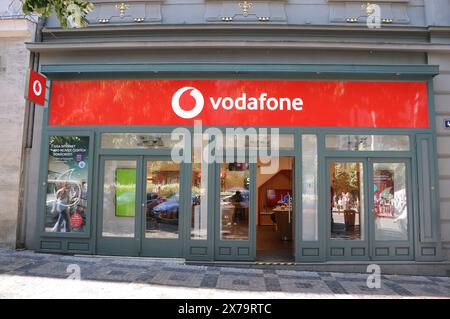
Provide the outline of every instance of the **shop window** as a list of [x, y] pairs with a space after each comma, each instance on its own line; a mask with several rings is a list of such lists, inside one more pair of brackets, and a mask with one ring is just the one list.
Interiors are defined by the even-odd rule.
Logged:
[[103, 196], [103, 226], [102, 237], [124, 237], [133, 238], [135, 233], [136, 197], [137, 175], [136, 171], [137, 167], [137, 162], [132, 160], [105, 160], [104, 165]]
[[393, 241], [400, 240], [408, 240], [408, 206], [406, 180], [406, 163], [374, 163], [373, 172], [374, 187], [373, 192], [374, 203], [373, 208], [373, 214], [375, 218], [375, 240], [389, 240]]
[[89, 153], [89, 136], [49, 136], [49, 151], [47, 181], [46, 208], [44, 231], [49, 232], [75, 232], [85, 232], [87, 217], [88, 171]]
[[405, 135], [326, 135], [325, 145], [328, 150], [351, 151], [410, 151], [410, 141], [409, 136]]
[[318, 176], [317, 141], [316, 135], [302, 135], [302, 239], [305, 241], [314, 241], [318, 240]]
[[180, 164], [172, 161], [149, 161], [147, 163], [146, 188], [146, 227], [145, 238], [178, 238], [179, 232], [180, 194]]
[[198, 240], [207, 240], [208, 208], [207, 204], [208, 200], [208, 163], [204, 160], [203, 155], [204, 147], [207, 147], [208, 135], [195, 134], [193, 138], [202, 139], [202, 143], [194, 144], [193, 151], [192, 176], [192, 184], [191, 205], [192, 209], [191, 218], [191, 239]]
[[342, 162], [334, 161], [330, 163], [330, 175], [331, 179], [330, 183], [331, 215], [331, 239], [350, 240], [360, 240], [364, 239], [363, 229], [365, 208], [364, 207], [364, 178], [363, 174], [364, 170], [362, 162]]
[[101, 148], [125, 148], [148, 149], [170, 148], [175, 146], [178, 140], [171, 140], [172, 133], [101, 133]]

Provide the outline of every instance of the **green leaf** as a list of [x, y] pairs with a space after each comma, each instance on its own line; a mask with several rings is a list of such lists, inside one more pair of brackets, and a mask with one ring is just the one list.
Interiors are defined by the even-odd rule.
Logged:
[[94, 9], [93, 4], [85, 0], [22, 0], [23, 4], [22, 9], [25, 14], [34, 14], [49, 17], [54, 11], [60, 23], [61, 27], [65, 28], [69, 27], [68, 19], [75, 22], [75, 27], [84, 27], [88, 25], [88, 21], [86, 15]]

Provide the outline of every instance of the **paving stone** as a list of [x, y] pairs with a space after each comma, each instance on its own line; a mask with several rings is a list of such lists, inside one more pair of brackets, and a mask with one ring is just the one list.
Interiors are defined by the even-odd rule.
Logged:
[[[139, 285], [141, 291], [148, 287], [155, 289], [163, 289], [167, 287], [178, 290], [195, 288], [212, 289], [216, 293], [223, 292], [244, 294], [260, 294], [269, 293], [284, 297], [293, 296], [334, 298], [338, 295], [355, 298], [399, 298], [416, 296], [421, 297], [443, 297], [450, 298], [450, 278], [425, 276], [405, 276], [383, 275], [380, 288], [372, 289], [366, 286], [367, 274], [338, 273], [299, 271], [290, 269], [252, 268], [186, 265], [179, 262], [148, 259], [126, 259], [119, 257], [96, 257], [38, 254], [27, 251], [15, 251], [0, 248], [0, 297], [32, 297], [34, 289], [39, 289], [45, 295], [50, 295], [57, 290], [64, 294], [56, 280], [67, 279], [71, 273], [67, 272], [69, 264], [80, 266], [81, 285], [90, 285], [91, 281], [99, 285], [106, 283], [115, 284]], [[32, 290], [26, 290], [27, 282], [36, 282]], [[105, 288], [104, 296], [118, 293]], [[74, 285], [73, 281], [64, 281], [63, 286]]]
[[280, 278], [293, 280], [297, 279], [312, 280], [316, 280], [321, 281], [322, 279], [321, 277], [315, 276], [305, 276], [300, 273], [296, 274], [282, 275], [277, 276]]
[[184, 268], [178, 267], [180, 268], [168, 267], [163, 267], [162, 269], [165, 271], [181, 272], [184, 273], [200, 273], [204, 271], [205, 270], [200, 269]]
[[318, 272], [317, 274], [322, 277], [332, 277], [332, 274], [331, 273], [323, 272]]
[[[307, 294], [312, 296], [317, 294], [322, 295], [332, 295], [331, 291], [325, 283], [321, 280], [302, 280], [289, 278], [289, 279], [280, 278], [279, 281], [283, 292], [299, 292]], [[302, 285], [298, 285], [301, 283]], [[310, 288], [303, 288], [308, 287]]]
[[366, 282], [367, 280], [367, 278], [347, 277], [336, 277], [338, 276], [332, 278], [336, 279], [335, 280], [339, 281], [343, 281], [360, 282]]
[[234, 279], [233, 281], [232, 279], [232, 284], [235, 285], [240, 285], [249, 286], [250, 282], [249, 284], [249, 280], [238, 279]]
[[122, 271], [112, 270], [114, 271], [110, 271], [108, 274], [108, 275], [115, 276], [122, 276], [126, 274], [126, 272]]
[[205, 274], [203, 278], [200, 286], [202, 287], [209, 288], [214, 288], [216, 287], [219, 276], [217, 273], [217, 275], [213, 274]]
[[263, 277], [254, 277], [250, 279], [248, 276], [224, 275], [221, 274], [218, 279], [217, 283], [216, 288], [222, 289], [237, 290], [241, 291], [245, 289], [249, 291], [266, 291], [265, 281]]
[[334, 280], [324, 280], [325, 283], [333, 293], [338, 294], [347, 294], [347, 292], [343, 286], [338, 281]]
[[194, 274], [185, 274], [175, 273], [166, 271], [158, 272], [150, 282], [153, 284], [168, 285], [172, 286], [191, 287], [200, 287], [204, 275]]
[[442, 294], [443, 293], [439, 290], [433, 287], [420, 287], [422, 288], [420, 289], [428, 295], [438, 296]]
[[384, 284], [396, 293], [401, 296], [412, 296], [413, 294], [405, 288], [400, 285], [393, 282], [387, 282]]
[[236, 271], [225, 270], [227, 271], [221, 271], [220, 274], [223, 275], [229, 275], [233, 276], [234, 275], [239, 276], [256, 277], [262, 277], [265, 275], [262, 273], [248, 273]]
[[189, 277], [185, 274], [178, 274], [176, 273], [169, 276], [169, 280], [178, 281], [186, 281], [188, 278]]
[[265, 277], [264, 279], [265, 283], [266, 291], [282, 291], [280, 283], [278, 279], [276, 278], [269, 277]]
[[156, 273], [157, 272], [141, 272], [143, 273], [139, 273], [135, 278], [135, 282], [148, 282], [152, 280], [155, 277]]
[[263, 272], [265, 274], [276, 274], [276, 270], [274, 269], [264, 269]]
[[397, 298], [400, 296], [387, 287], [383, 285], [382, 281], [379, 288], [375, 287], [369, 287], [365, 284], [358, 281], [343, 281], [339, 283], [342, 285], [349, 296], [357, 296], [362, 298], [377, 297], [392, 297]]
[[28, 263], [15, 269], [14, 270], [18, 272], [25, 272], [30, 270], [35, 269], [47, 263], [47, 261], [37, 260], [33, 260], [35, 261], [31, 261]]
[[313, 285], [309, 283], [305, 283], [297, 282], [294, 284], [299, 288], [305, 289], [309, 289], [313, 287]]

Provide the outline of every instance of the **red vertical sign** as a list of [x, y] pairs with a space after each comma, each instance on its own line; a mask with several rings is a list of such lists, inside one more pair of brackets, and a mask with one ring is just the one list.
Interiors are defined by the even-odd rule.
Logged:
[[28, 73], [28, 79], [27, 83], [28, 83], [26, 91], [26, 98], [31, 101], [43, 106], [45, 105], [46, 87], [46, 77], [39, 73], [31, 69], [30, 69]]

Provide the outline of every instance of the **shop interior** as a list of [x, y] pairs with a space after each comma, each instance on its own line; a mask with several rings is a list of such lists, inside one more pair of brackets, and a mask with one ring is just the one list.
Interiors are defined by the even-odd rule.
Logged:
[[280, 157], [277, 171], [270, 174], [264, 173], [262, 162], [267, 164], [267, 159], [262, 159], [258, 162], [257, 169], [257, 223], [256, 256], [258, 261], [279, 262], [292, 261], [294, 258], [294, 246], [293, 242], [295, 226], [294, 228], [294, 196], [293, 192], [294, 188], [293, 182], [294, 170], [294, 157]]

